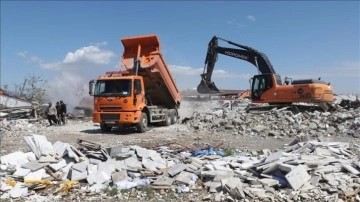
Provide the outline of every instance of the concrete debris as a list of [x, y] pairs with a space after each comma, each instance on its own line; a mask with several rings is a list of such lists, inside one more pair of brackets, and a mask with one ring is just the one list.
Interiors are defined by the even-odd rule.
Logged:
[[247, 113], [243, 110], [228, 110], [224, 109], [206, 113], [199, 111], [195, 111], [191, 117], [184, 119], [183, 123], [189, 127], [197, 131], [205, 131], [226, 132], [233, 131], [236, 135], [249, 136], [255, 135], [268, 136], [275, 138], [280, 138], [286, 136], [294, 137], [300, 133], [309, 134], [316, 134], [317, 136], [340, 135], [349, 135], [360, 139], [360, 124], [359, 122], [360, 112], [359, 108], [354, 109], [354, 107], [346, 108], [341, 107], [334, 113], [314, 111], [315, 112], [294, 112], [286, 109], [268, 111], [261, 115], [257, 113]]
[[[203, 200], [227, 201], [244, 200], [248, 201], [255, 200], [305, 201], [317, 198], [332, 200], [341, 197], [356, 196], [360, 182], [359, 145], [342, 142], [328, 142], [310, 139], [301, 135], [296, 136], [293, 141], [273, 152], [269, 150], [263, 151], [254, 151], [247, 154], [234, 153], [229, 156], [222, 156], [214, 154], [191, 156], [184, 156], [183, 152], [171, 150], [163, 145], [154, 150], [137, 146], [116, 145], [108, 148], [99, 148], [98, 146], [82, 140], [79, 148], [58, 141], [53, 144], [47, 141], [45, 136], [33, 135], [24, 137], [32, 152], [26, 153], [16, 152], [1, 156], [1, 188], [2, 198], [14, 198], [25, 197], [32, 191], [42, 190], [49, 194], [53, 193], [48, 182], [71, 182], [78, 181], [83, 183], [78, 187], [69, 185], [68, 189], [78, 190], [83, 188], [87, 192], [99, 193], [112, 186], [115, 189], [132, 189], [150, 186], [156, 190], [173, 189], [177, 194], [190, 192], [197, 189], [201, 189], [210, 193]], [[37, 186], [23, 186], [23, 182], [31, 182]]]

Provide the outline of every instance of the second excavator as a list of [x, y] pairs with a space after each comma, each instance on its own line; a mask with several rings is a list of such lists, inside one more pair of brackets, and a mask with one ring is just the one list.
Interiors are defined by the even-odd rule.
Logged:
[[[333, 88], [329, 82], [326, 82], [319, 79], [308, 79], [294, 80], [285, 77], [284, 83], [282, 82], [281, 77], [275, 71], [267, 56], [263, 53], [258, 51], [253, 48], [243, 45], [215, 36], [214, 36], [209, 43], [205, 63], [204, 71], [201, 75], [201, 81], [197, 88], [198, 93], [203, 94], [207, 94], [220, 93], [221, 91], [217, 88], [215, 84], [211, 79], [218, 55], [218, 53], [239, 59], [252, 63], [257, 69], [259, 73], [251, 78], [251, 101], [254, 103], [267, 103], [271, 106], [289, 106], [298, 103], [307, 103], [303, 107], [307, 104], [313, 104], [318, 109], [325, 111], [332, 111], [335, 109], [332, 104], [334, 99]], [[226, 42], [238, 48], [234, 48], [222, 47], [217, 44], [219, 40]]]

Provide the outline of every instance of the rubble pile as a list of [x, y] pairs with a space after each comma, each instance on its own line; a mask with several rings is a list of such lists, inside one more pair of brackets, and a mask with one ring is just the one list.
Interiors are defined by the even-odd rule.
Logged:
[[[323, 201], [344, 200], [360, 200], [360, 145], [341, 142], [323, 142], [319, 140], [309, 140], [307, 136], [297, 136], [294, 141], [273, 152], [266, 150], [238, 153], [212, 151], [203, 156], [200, 152], [183, 149], [177, 149], [167, 146], [160, 146], [156, 148], [144, 148], [134, 145], [130, 146], [118, 145], [105, 148], [98, 144], [79, 139], [77, 148], [69, 144], [58, 141], [53, 144], [49, 142], [45, 136], [33, 134], [23, 137], [32, 151], [26, 153], [19, 151], [1, 156], [1, 178], [0, 185], [1, 199], [25, 197], [33, 197], [38, 199], [39, 193], [58, 198], [69, 192], [74, 193], [78, 196], [84, 196], [104, 193], [104, 190], [115, 190], [116, 197], [121, 200], [129, 199], [130, 195], [116, 191], [119, 190], [138, 189], [146, 186], [163, 194], [167, 190], [172, 190], [178, 196], [185, 193], [191, 193], [196, 197], [197, 190], [205, 192], [203, 200], [225, 201], [244, 200], [277, 201], [299, 201], [314, 200]], [[146, 200], [146, 193], [138, 192], [135, 198], [139, 200]], [[161, 199], [161, 194], [155, 195]]]
[[8, 137], [13, 136], [23, 136], [23, 134], [39, 133], [39, 132], [43, 131], [43, 128], [48, 125], [48, 123], [46, 119], [42, 120], [22, 119], [14, 119], [10, 120], [8, 119], [4, 119], [0, 121], [0, 130], [3, 134], [3, 135]]
[[294, 114], [293, 112], [282, 109], [259, 113], [247, 113], [243, 110], [219, 110], [207, 113], [195, 112], [191, 117], [184, 120], [183, 121], [187, 126], [196, 130], [204, 130], [218, 132], [222, 132], [227, 130], [231, 130], [235, 133], [242, 135], [263, 135], [279, 137], [284, 136], [289, 136], [291, 137], [303, 133], [313, 135], [351, 135], [358, 138], [360, 133], [360, 109], [352, 109], [350, 110], [340, 109], [336, 112], [321, 112], [317, 111], [311, 112], [305, 112]]

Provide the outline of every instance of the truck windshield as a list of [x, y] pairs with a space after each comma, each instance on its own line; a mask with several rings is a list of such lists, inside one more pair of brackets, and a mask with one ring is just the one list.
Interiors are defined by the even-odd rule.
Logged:
[[94, 96], [130, 96], [131, 94], [131, 80], [127, 79], [122, 79], [124, 80], [98, 80], [95, 86]]

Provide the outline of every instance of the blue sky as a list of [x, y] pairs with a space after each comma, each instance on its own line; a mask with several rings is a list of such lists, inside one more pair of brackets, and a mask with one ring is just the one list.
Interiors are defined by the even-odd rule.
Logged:
[[[1, 88], [5, 83], [12, 87], [14, 83], [21, 83], [27, 75], [34, 74], [47, 80], [53, 97], [66, 96], [68, 100], [87, 93], [88, 81], [109, 70], [119, 69], [119, 63], [123, 48], [120, 42], [121, 37], [149, 34], [157, 34], [161, 42], [163, 54], [181, 90], [194, 88], [198, 85], [203, 68], [208, 43], [214, 35], [257, 49], [267, 55], [278, 74], [296, 79], [320, 77], [333, 85], [336, 93], [360, 94], [360, 32], [359, 13], [360, 3], [356, 1], [252, 1], [177, 1], [173, 2], [159, 1], [53, 1], [1, 1]], [[213, 79], [219, 88], [232, 89], [248, 89], [251, 76], [257, 74], [256, 68], [249, 63], [219, 54]], [[220, 43], [225, 47], [233, 47], [228, 44]]]

